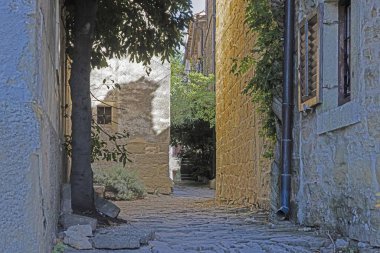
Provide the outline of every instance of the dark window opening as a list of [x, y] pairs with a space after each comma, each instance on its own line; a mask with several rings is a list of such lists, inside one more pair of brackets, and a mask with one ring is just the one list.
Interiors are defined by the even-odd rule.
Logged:
[[97, 123], [100, 124], [111, 124], [112, 120], [112, 107], [100, 106], [98, 106], [97, 109]]
[[339, 8], [339, 106], [351, 100], [351, 37], [351, 0], [346, 0], [341, 2]]

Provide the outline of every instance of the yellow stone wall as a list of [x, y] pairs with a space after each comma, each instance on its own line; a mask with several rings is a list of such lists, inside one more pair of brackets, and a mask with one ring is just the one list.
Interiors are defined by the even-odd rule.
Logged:
[[260, 126], [260, 116], [255, 109], [250, 96], [243, 95], [242, 91], [252, 76], [253, 69], [242, 76], [236, 76], [231, 73], [233, 58], [241, 58], [248, 54], [253, 47], [254, 37], [244, 23], [246, 0], [216, 0], [216, 15], [216, 116], [217, 162], [216, 196], [219, 201], [237, 204], [254, 205], [261, 208], [268, 208], [269, 204], [270, 178], [270, 162], [262, 157], [264, 151], [264, 139], [259, 136]]

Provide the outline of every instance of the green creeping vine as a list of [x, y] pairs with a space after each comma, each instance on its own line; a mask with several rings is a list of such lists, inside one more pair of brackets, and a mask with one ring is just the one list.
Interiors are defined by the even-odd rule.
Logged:
[[[237, 75], [241, 75], [254, 67], [254, 73], [253, 77], [248, 83], [243, 92], [252, 96], [252, 100], [257, 106], [259, 112], [264, 116], [261, 134], [274, 142], [276, 137], [276, 127], [275, 129], [276, 118], [272, 108], [272, 104], [273, 98], [281, 96], [283, 64], [283, 29], [282, 25], [283, 9], [283, 0], [247, 0], [248, 4], [246, 11], [246, 22], [256, 36], [256, 40], [250, 55], [247, 56], [242, 59], [235, 59], [232, 68], [232, 72]], [[265, 157], [272, 157], [274, 151], [268, 151]]]

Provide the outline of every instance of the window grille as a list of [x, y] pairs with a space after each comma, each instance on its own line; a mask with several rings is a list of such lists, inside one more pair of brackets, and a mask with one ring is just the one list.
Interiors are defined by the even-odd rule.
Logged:
[[112, 107], [104, 106], [98, 106], [97, 109], [97, 123], [100, 124], [111, 124], [112, 120]]
[[338, 100], [339, 106], [351, 100], [351, 37], [351, 0], [345, 0], [340, 2], [339, 11], [339, 96]]

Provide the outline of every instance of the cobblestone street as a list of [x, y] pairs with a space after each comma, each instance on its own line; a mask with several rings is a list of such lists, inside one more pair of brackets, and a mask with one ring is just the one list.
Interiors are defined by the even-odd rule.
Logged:
[[195, 187], [188, 185], [175, 186], [173, 195], [150, 195], [142, 200], [120, 202], [116, 203], [122, 210], [119, 217], [128, 220], [131, 226], [137, 229], [150, 229], [155, 231], [155, 239], [149, 242], [149, 245], [135, 250], [108, 251], [92, 250], [80, 251], [66, 250], [67, 253], [81, 252], [92, 253], [108, 252], [133, 253], [167, 253], [196, 252], [245, 253], [271, 252], [275, 253], [290, 252], [298, 253], [309, 252], [334, 252], [331, 242], [326, 234], [317, 235], [318, 233], [308, 228], [301, 228], [285, 221], [274, 224], [267, 222], [267, 213], [254, 212], [246, 208], [231, 208], [219, 206], [215, 206], [213, 198], [214, 191], [204, 187]]
[[119, 203], [122, 208], [121, 217], [141, 226], [154, 228], [156, 232], [156, 240], [152, 241], [148, 247], [139, 251], [143, 252], [164, 253], [197, 252], [244, 252], [248, 253], [273, 252], [293, 252], [297, 253], [306, 252], [316, 252], [320, 248], [331, 243], [325, 238], [314, 236], [312, 232], [300, 232], [297, 227], [287, 222], [282, 225], [272, 225], [267, 222], [267, 214], [254, 213], [245, 208], [237, 208], [215, 207], [213, 200], [214, 191], [204, 188], [181, 185], [174, 188], [174, 194], [170, 196], [151, 196], [144, 200]]

